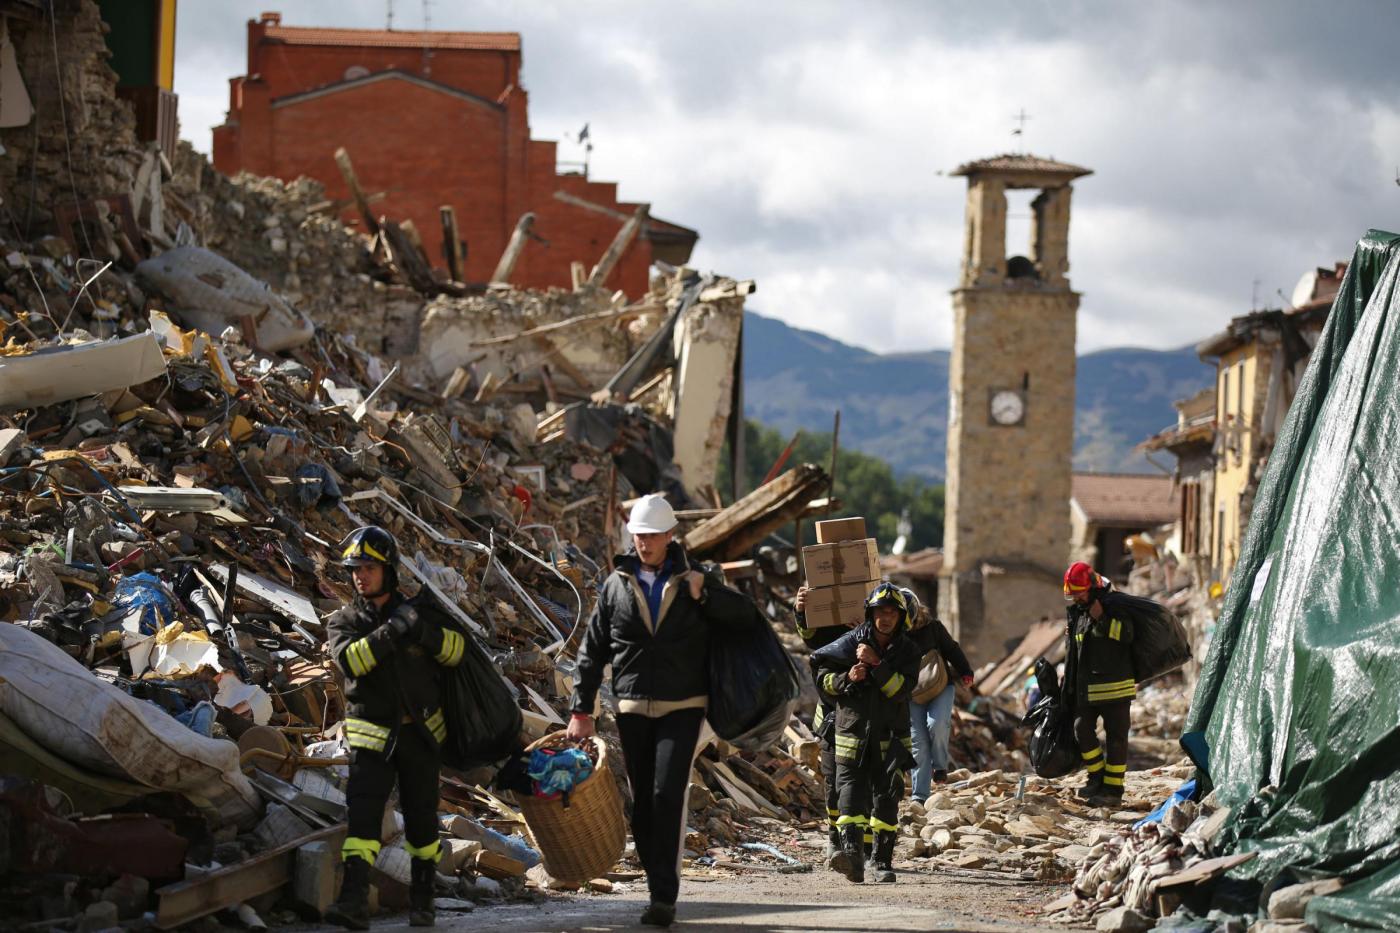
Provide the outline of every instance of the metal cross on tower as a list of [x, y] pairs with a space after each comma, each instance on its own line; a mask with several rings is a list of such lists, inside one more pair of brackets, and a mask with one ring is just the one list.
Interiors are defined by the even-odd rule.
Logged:
[[1018, 123], [1018, 126], [1011, 131], [1013, 136], [1022, 136], [1026, 122], [1032, 118], [1025, 112], [1024, 108], [1021, 108], [1018, 114], [1014, 115], [1012, 119]]

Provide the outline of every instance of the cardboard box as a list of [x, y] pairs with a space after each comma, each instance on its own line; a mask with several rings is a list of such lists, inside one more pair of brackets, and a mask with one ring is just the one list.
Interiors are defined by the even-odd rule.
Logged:
[[826, 544], [865, 539], [867, 536], [865, 523], [862, 517], [845, 518], [819, 521], [815, 523], [817, 543]]
[[875, 539], [868, 538], [862, 540], [807, 546], [802, 549], [804, 574], [809, 587], [826, 587], [849, 583], [878, 580], [881, 574], [878, 548]]
[[818, 628], [835, 625], [852, 626], [860, 624], [864, 619], [864, 602], [877, 585], [877, 580], [854, 583], [808, 590], [806, 598], [805, 614], [807, 628]]

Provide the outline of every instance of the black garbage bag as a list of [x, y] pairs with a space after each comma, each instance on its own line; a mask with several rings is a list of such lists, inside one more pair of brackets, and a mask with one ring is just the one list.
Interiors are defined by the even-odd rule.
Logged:
[[442, 762], [449, 767], [462, 770], [500, 761], [519, 749], [523, 718], [510, 689], [493, 663], [471, 633], [456, 625], [455, 620], [451, 626], [466, 639], [462, 661], [455, 667], [442, 669], [442, 699], [448, 734], [442, 748]]
[[723, 636], [711, 639], [708, 662], [709, 702], [706, 717], [717, 736], [740, 748], [756, 751], [769, 748], [781, 737], [791, 718], [800, 694], [800, 684], [795, 666], [766, 619], [757, 608], [748, 604], [749, 617], [742, 624], [726, 627]]
[[1184, 626], [1172, 612], [1154, 600], [1113, 591], [1103, 599], [1105, 609], [1117, 617], [1128, 621], [1133, 627], [1131, 646], [1135, 682], [1142, 684], [1179, 669], [1191, 659], [1191, 646]]
[[1042, 696], [1027, 713], [1022, 722], [1033, 731], [1028, 746], [1030, 764], [1036, 774], [1045, 778], [1058, 778], [1078, 770], [1082, 760], [1073, 732], [1073, 690], [1061, 687], [1052, 665], [1042, 657], [1036, 661], [1035, 675], [1041, 687]]

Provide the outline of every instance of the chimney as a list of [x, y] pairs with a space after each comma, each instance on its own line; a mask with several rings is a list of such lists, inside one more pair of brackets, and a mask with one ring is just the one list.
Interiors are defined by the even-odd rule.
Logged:
[[259, 22], [264, 25], [280, 26], [282, 17], [280, 12], [270, 11], [261, 13]]

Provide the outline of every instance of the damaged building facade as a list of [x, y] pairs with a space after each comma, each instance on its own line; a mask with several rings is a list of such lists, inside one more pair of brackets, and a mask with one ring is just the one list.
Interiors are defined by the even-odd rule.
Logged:
[[1182, 490], [1178, 517], [1181, 553], [1197, 581], [1209, 585], [1230, 579], [1252, 511], [1254, 496], [1281, 427], [1348, 266], [1342, 261], [1330, 268], [1319, 268], [1304, 275], [1294, 290], [1289, 308], [1253, 311], [1232, 319], [1225, 329], [1200, 342], [1195, 349], [1202, 360], [1215, 366], [1214, 385], [1195, 396], [1176, 402], [1179, 422], [1142, 443], [1143, 450], [1166, 450], [1177, 457], [1175, 476]]
[[[350, 192], [333, 155], [339, 146], [348, 152], [377, 210], [412, 222], [431, 264], [447, 270], [459, 249], [462, 281], [488, 282], [518, 227], [525, 240], [510, 281], [529, 288], [571, 287], [571, 263], [601, 256], [619, 225], [647, 206], [619, 200], [616, 183], [589, 180], [583, 172], [557, 170], [556, 142], [532, 139], [519, 33], [432, 32], [284, 26], [281, 14], [270, 12], [247, 24], [247, 73], [231, 79], [226, 122], [213, 129], [214, 167], [231, 176], [240, 171], [290, 180], [305, 176], [322, 182], [331, 198], [348, 198]], [[694, 230], [646, 215], [641, 230], [602, 285], [638, 297], [645, 293], [653, 261], [684, 266], [699, 235]], [[452, 211], [458, 243], [443, 228], [443, 213]], [[343, 219], [356, 224], [354, 211], [347, 209]]]

